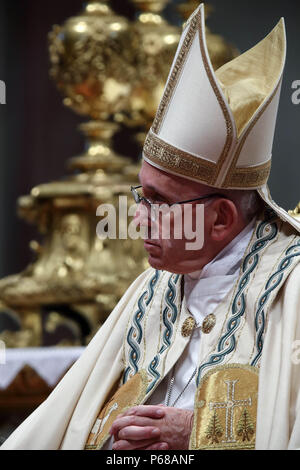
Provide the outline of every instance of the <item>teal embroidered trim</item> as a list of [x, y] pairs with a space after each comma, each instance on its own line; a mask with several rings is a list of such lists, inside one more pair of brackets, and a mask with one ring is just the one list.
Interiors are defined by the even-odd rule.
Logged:
[[284, 281], [287, 270], [292, 264], [296, 258], [300, 256], [300, 238], [297, 243], [291, 247], [286, 251], [284, 259], [280, 263], [277, 270], [270, 278], [266, 284], [264, 293], [259, 300], [258, 304], [259, 306], [255, 316], [255, 325], [257, 334], [256, 345], [257, 354], [251, 364], [252, 366], [256, 366], [261, 357], [263, 346], [264, 337], [265, 329], [265, 317], [266, 305], [273, 291]]
[[171, 339], [173, 335], [174, 329], [174, 325], [178, 316], [178, 311], [177, 307], [174, 302], [176, 295], [176, 286], [178, 282], [181, 277], [180, 275], [172, 275], [169, 279], [168, 284], [168, 288], [165, 297], [165, 303], [167, 304], [163, 311], [163, 319], [164, 331], [162, 336], [163, 344], [160, 349], [158, 353], [151, 362], [148, 367], [148, 371], [153, 378], [148, 387], [147, 392], [148, 393], [152, 390], [155, 385], [160, 378], [160, 375], [157, 369], [160, 363], [161, 355], [170, 347], [171, 343]]
[[140, 359], [141, 355], [140, 350], [140, 346], [143, 336], [143, 331], [141, 325], [142, 320], [145, 314], [146, 310], [152, 299], [154, 294], [154, 289], [160, 276], [160, 271], [156, 270], [155, 274], [150, 280], [148, 284], [147, 288], [140, 297], [138, 301], [138, 308], [137, 312], [133, 315], [133, 324], [130, 328], [127, 335], [127, 342], [130, 346], [129, 359], [130, 364], [125, 370], [123, 378], [123, 384], [125, 384], [129, 378], [130, 375], [135, 375], [138, 371], [138, 363]]
[[226, 326], [227, 331], [220, 340], [218, 346], [218, 353], [211, 355], [208, 361], [199, 367], [196, 383], [198, 388], [203, 371], [210, 366], [214, 366], [223, 362], [224, 358], [235, 349], [236, 343], [235, 333], [239, 326], [246, 309], [246, 305], [245, 290], [251, 279], [251, 277], [259, 261], [259, 254], [277, 235], [278, 231], [278, 227], [276, 223], [277, 216], [272, 209], [267, 209], [265, 215], [265, 219], [258, 227], [256, 233], [257, 240], [254, 243], [249, 254], [246, 256], [242, 266], [242, 276], [238, 286], [238, 290], [232, 305], [232, 315]]

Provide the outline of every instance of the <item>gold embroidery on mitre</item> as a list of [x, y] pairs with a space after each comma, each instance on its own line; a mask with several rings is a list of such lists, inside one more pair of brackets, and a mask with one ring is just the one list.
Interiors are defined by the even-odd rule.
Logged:
[[[227, 188], [232, 187], [236, 187], [237, 178], [235, 175], [241, 175], [241, 170], [245, 173], [245, 169], [240, 169], [236, 168], [237, 163], [246, 140], [254, 127], [260, 118], [264, 113], [273, 100], [277, 93], [278, 89], [282, 82], [282, 78], [271, 95], [267, 100], [255, 117], [251, 122], [247, 129], [241, 137], [239, 141], [237, 149], [234, 155], [229, 169], [222, 187]], [[267, 163], [251, 168], [250, 166], [248, 169], [248, 181], [249, 177], [253, 170], [254, 177], [252, 178], [252, 184], [247, 185], [249, 188], [265, 184], [267, 180], [270, 173], [271, 167], [271, 162], [270, 159]], [[257, 184], [253, 180], [256, 176], [257, 180]], [[235, 181], [232, 180], [235, 176]], [[242, 187], [241, 183], [239, 187]]]
[[217, 85], [217, 81], [210, 67], [207, 58], [203, 38], [205, 31], [203, 35], [201, 19], [199, 26], [200, 31], [199, 36], [200, 44], [200, 48], [204, 66], [209, 80], [223, 114], [226, 125], [226, 141], [224, 147], [215, 167], [215, 171], [214, 178], [212, 184], [215, 184], [225, 161], [226, 160], [231, 148], [233, 140], [233, 126], [235, 126], [232, 121], [228, 110], [227, 105], [223, 98]]
[[101, 410], [95, 423], [91, 431], [84, 450], [99, 450], [110, 436], [109, 431], [116, 417], [127, 409], [141, 404], [145, 397], [148, 384], [148, 377], [146, 371], [142, 370], [135, 375], [118, 390], [113, 396], [104, 406]]
[[183, 322], [181, 333], [184, 338], [191, 336], [192, 333], [195, 327], [196, 323], [195, 319], [193, 317], [189, 317]]
[[190, 154], [171, 145], [166, 143], [156, 136], [150, 131], [147, 136], [144, 146], [143, 152], [145, 157], [154, 163], [156, 163], [167, 170], [170, 170], [182, 176], [190, 177], [209, 184], [213, 184], [216, 168], [216, 164], [202, 158]]
[[246, 168], [238, 168], [234, 169], [228, 178], [226, 183], [226, 187], [234, 189], [242, 188], [246, 188], [250, 189], [252, 188], [256, 188], [265, 184], [269, 177], [271, 170], [271, 160], [263, 164], [254, 167]]
[[189, 29], [183, 41], [182, 47], [178, 53], [176, 61], [169, 78], [162, 98], [155, 117], [152, 127], [153, 131], [158, 134], [170, 102], [179, 79], [181, 74], [182, 69], [184, 65], [191, 47], [196, 33], [199, 20], [199, 16], [201, 15], [200, 9], [190, 21]]
[[190, 450], [198, 450], [255, 449], [258, 387], [258, 369], [250, 366], [238, 364], [230, 364], [211, 369], [202, 379], [198, 388], [196, 396], [194, 420], [190, 444]]

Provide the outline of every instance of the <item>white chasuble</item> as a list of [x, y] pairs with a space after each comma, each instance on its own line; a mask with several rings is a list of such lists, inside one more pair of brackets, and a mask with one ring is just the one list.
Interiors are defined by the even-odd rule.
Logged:
[[[300, 309], [300, 238], [298, 232], [289, 224], [281, 221], [274, 212], [267, 209], [258, 219], [250, 241], [244, 253], [238, 276], [230, 289], [214, 311], [215, 321], [202, 324], [195, 378], [193, 429], [189, 445], [190, 449], [300, 449], [300, 381], [299, 366], [293, 357], [295, 343], [300, 337], [299, 313]], [[193, 311], [189, 312], [185, 295], [182, 299], [182, 276], [149, 269], [133, 283], [80, 358], [48, 398], [12, 435], [3, 445], [1, 449], [101, 449], [110, 437], [108, 431], [116, 416], [128, 407], [149, 402], [160, 385], [187, 349], [191, 341]]]

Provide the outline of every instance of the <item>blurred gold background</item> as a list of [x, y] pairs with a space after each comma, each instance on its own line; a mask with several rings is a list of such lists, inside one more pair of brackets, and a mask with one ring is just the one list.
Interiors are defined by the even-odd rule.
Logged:
[[[162, 14], [170, 0], [130, 0], [137, 13], [134, 21], [116, 13], [108, 0], [89, 0], [78, 14], [69, 18], [61, 25], [54, 25], [49, 35], [50, 76], [61, 93], [64, 105], [77, 114], [89, 119], [78, 127], [85, 138], [85, 152], [68, 160], [69, 174], [60, 180], [34, 186], [29, 195], [18, 198], [18, 215], [27, 222], [35, 225], [42, 237], [42, 241], [31, 241], [30, 246], [36, 258], [20, 273], [3, 278], [0, 282], [0, 299], [3, 309], [12, 322], [17, 315], [20, 327], [15, 332], [5, 328], [0, 334], [7, 347], [35, 347], [48, 345], [73, 346], [86, 344], [105, 320], [132, 281], [148, 266], [142, 243], [129, 240], [100, 240], [96, 234], [97, 219], [96, 214], [98, 205], [108, 203], [117, 207], [119, 196], [130, 196], [130, 186], [138, 184], [139, 159], [144, 139], [154, 118], [181, 34], [181, 27], [170, 24]], [[211, 59], [215, 70], [239, 53], [220, 36], [212, 33], [207, 29], [208, 45]], [[113, 141], [122, 126], [136, 143], [137, 153], [130, 158], [116, 152]], [[177, 4], [176, 8], [184, 24], [199, 3], [195, 0], [187, 0]], [[127, 225], [129, 221], [124, 219], [121, 223]], [[212, 11], [207, 5], [207, 15]]]

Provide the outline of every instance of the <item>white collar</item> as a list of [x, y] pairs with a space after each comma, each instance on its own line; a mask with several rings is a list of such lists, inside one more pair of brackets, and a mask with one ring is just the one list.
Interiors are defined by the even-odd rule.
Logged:
[[[200, 295], [209, 295], [213, 290], [215, 293], [224, 291], [225, 287], [230, 286], [234, 280], [238, 275], [241, 263], [246, 249], [250, 241], [256, 221], [255, 217], [219, 254], [200, 271], [193, 272], [184, 276], [185, 284], [184, 292], [188, 300], [191, 294], [199, 296]], [[214, 277], [214, 283], [210, 282]], [[201, 284], [201, 290], [199, 288]]]
[[236, 270], [235, 268], [238, 261], [241, 261], [252, 234], [256, 221], [256, 216], [232, 241], [221, 250], [214, 259], [204, 266], [202, 270], [185, 275], [186, 281], [190, 279], [193, 281], [218, 275], [232, 274]]

